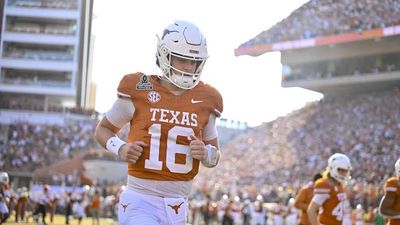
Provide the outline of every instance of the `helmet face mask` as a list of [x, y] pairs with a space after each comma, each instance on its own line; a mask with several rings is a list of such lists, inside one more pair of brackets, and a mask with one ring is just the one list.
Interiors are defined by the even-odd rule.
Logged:
[[[186, 21], [176, 21], [165, 29], [162, 37], [158, 39], [156, 58], [157, 60], [157, 64], [161, 70], [164, 77], [170, 82], [179, 88], [184, 89], [193, 89], [200, 81], [200, 76], [205, 63], [208, 57], [206, 41], [205, 38], [196, 26]], [[196, 66], [194, 72], [184, 71], [172, 65], [172, 57], [184, 60], [191, 60], [195, 62]]]
[[[351, 165], [350, 160], [346, 155], [338, 153], [336, 153], [330, 157], [328, 161], [328, 167], [327, 169], [331, 177], [343, 184], [344, 183], [348, 180], [350, 179], [350, 172], [352, 168]], [[338, 170], [348, 171], [344, 174]]]

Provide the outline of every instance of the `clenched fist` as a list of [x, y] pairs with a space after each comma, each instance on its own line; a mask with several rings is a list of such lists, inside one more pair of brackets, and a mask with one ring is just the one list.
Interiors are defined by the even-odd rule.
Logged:
[[190, 138], [191, 141], [189, 145], [191, 150], [192, 157], [201, 161], [205, 160], [207, 157], [207, 151], [204, 142], [193, 135], [191, 135]]
[[131, 163], [135, 164], [138, 160], [142, 154], [143, 151], [143, 147], [147, 147], [148, 146], [145, 142], [141, 141], [136, 141], [134, 142], [128, 143], [123, 145], [120, 149], [118, 153], [121, 158], [129, 163]]

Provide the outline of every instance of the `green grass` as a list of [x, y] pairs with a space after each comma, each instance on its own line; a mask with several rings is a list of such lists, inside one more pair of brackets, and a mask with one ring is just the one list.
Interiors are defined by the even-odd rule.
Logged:
[[[46, 224], [49, 225], [65, 225], [65, 216], [63, 215], [55, 215], [55, 217], [53, 223], [50, 223], [50, 216], [51, 215], [47, 214], [46, 219]], [[37, 224], [33, 221], [32, 217], [29, 218], [29, 222], [28, 223], [22, 222], [24, 223], [16, 223], [15, 220], [15, 215], [13, 214], [7, 221], [7, 222], [3, 224], [12, 225], [31, 224]], [[100, 218], [100, 225], [118, 225], [117, 221], [113, 221], [112, 219], [106, 218]], [[91, 218], [83, 218], [81, 222], [81, 225], [93, 225], [92, 220]], [[73, 218], [71, 219], [70, 220], [70, 225], [76, 225], [78, 224], [78, 220], [74, 218]], [[41, 217], [39, 217], [40, 219], [41, 221]]]

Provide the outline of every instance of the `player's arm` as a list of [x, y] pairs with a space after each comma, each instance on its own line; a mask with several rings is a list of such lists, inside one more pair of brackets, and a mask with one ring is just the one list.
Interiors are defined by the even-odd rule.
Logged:
[[210, 168], [215, 167], [218, 163], [220, 156], [218, 136], [216, 126], [216, 116], [212, 113], [209, 118], [208, 124], [204, 127], [202, 131], [203, 135], [203, 140], [193, 136], [190, 137], [191, 141], [189, 145], [191, 150], [192, 157], [201, 161], [204, 166]]
[[190, 137], [191, 141], [189, 145], [191, 150], [192, 157], [201, 161], [204, 166], [210, 168], [214, 167], [218, 164], [220, 157], [220, 152], [218, 148], [218, 138], [215, 138], [211, 140], [205, 141], [203, 141], [192, 135]]
[[309, 205], [306, 201], [306, 193], [305, 188], [302, 188], [298, 194], [295, 199], [295, 202], [294, 206], [298, 209], [302, 210], [307, 211]]
[[135, 109], [131, 100], [127, 96], [119, 95], [118, 96], [110, 110], [106, 112], [106, 114], [99, 123], [96, 128], [95, 133], [95, 137], [98, 143], [102, 146], [107, 149], [107, 142], [110, 138], [115, 136], [125, 124], [129, 122], [133, 116]]
[[399, 219], [400, 217], [400, 212], [395, 210], [396, 194], [396, 192], [388, 191], [387, 190], [384, 196], [383, 196], [379, 206], [379, 210], [380, 212], [383, 216], [395, 219]]
[[310, 202], [310, 203], [307, 209], [307, 213], [309, 220], [311, 224], [312, 225], [319, 225], [317, 217], [319, 208], [321, 206], [314, 202]]
[[220, 159], [221, 155], [219, 148], [219, 143], [218, 138], [214, 138], [214, 139], [208, 141], [204, 141], [205, 143], [207, 152], [206, 153], [206, 157], [205, 159], [201, 161], [204, 166], [210, 168], [215, 167], [218, 163]]
[[148, 145], [142, 141], [136, 141], [131, 143], [127, 143], [120, 139], [116, 135], [122, 127], [132, 119], [135, 109], [132, 101], [128, 98], [121, 96], [114, 102], [114, 104], [112, 107], [101, 120], [96, 128], [95, 137], [99, 144], [108, 150], [119, 156], [124, 160], [131, 163], [136, 163], [143, 151], [143, 147]]
[[219, 143], [217, 130], [216, 125], [216, 118], [214, 114], [212, 114], [206, 127], [204, 128], [203, 133], [203, 138], [206, 148], [206, 153], [205, 157], [206, 158], [201, 161], [204, 166], [210, 168], [215, 167], [218, 163], [220, 159], [221, 155], [221, 153], [219, 149]]
[[102, 147], [106, 148], [106, 143], [109, 139], [117, 134], [121, 128], [115, 126], [104, 116], [97, 126], [95, 132], [95, 137], [97, 141]]
[[329, 193], [330, 190], [326, 188], [324, 188], [321, 184], [317, 184], [315, 189], [314, 190], [314, 194], [312, 199], [307, 209], [307, 214], [309, 218], [311, 225], [319, 225], [318, 220], [317, 218], [319, 209], [323, 204], [326, 200], [328, 200], [330, 196]]

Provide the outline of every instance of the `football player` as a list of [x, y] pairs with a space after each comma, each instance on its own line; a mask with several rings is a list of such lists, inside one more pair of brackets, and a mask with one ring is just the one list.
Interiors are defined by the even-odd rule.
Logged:
[[[220, 116], [223, 109], [222, 97], [216, 89], [200, 81], [201, 72], [208, 57], [206, 39], [200, 31], [194, 24], [184, 21], [176, 21], [167, 26], [158, 41], [156, 55], [156, 62], [162, 73], [158, 75], [147, 75], [140, 72], [126, 75], [122, 79], [118, 87], [118, 97], [114, 104], [97, 126], [96, 131], [96, 139], [104, 147], [128, 162], [128, 175], [127, 188], [121, 195], [118, 215], [120, 224], [185, 224], [188, 204], [187, 199], [192, 185], [192, 181], [198, 172], [200, 163], [207, 167], [215, 167], [219, 161], [220, 155], [218, 139], [216, 128], [216, 118]], [[130, 129], [127, 142], [123, 141], [116, 135], [126, 123], [130, 123]]]
[[41, 214], [42, 218], [42, 224], [46, 225], [46, 223], [47, 207], [51, 205], [52, 195], [49, 189], [49, 186], [47, 185], [43, 185], [43, 189], [41, 193], [36, 197], [36, 204], [35, 209], [33, 213], [34, 222], [39, 223], [39, 214]]
[[396, 176], [394, 177], [389, 178], [386, 182], [385, 187], [385, 194], [382, 198], [379, 208], [380, 214], [381, 214], [389, 219], [389, 225], [400, 225], [400, 160], [399, 158], [395, 164], [395, 172]]
[[4, 172], [0, 172], [0, 224], [4, 223], [8, 218], [9, 216], [9, 210], [7, 206], [8, 201], [10, 197], [10, 193], [9, 178], [8, 173]]
[[[307, 210], [310, 222], [313, 225], [342, 225], [345, 208], [346, 194], [343, 185], [349, 179], [349, 175], [352, 168], [351, 166], [350, 159], [346, 155], [339, 153], [334, 153], [328, 160], [328, 167], [322, 178], [316, 181], [312, 200]], [[318, 216], [318, 212], [321, 207], [322, 209], [321, 213]]]
[[314, 190], [314, 184], [318, 179], [322, 178], [322, 174], [318, 173], [314, 175], [313, 180], [314, 181], [310, 182], [305, 186], [301, 188], [295, 199], [295, 207], [300, 210], [301, 210], [300, 225], [310, 225], [310, 224], [307, 213], [307, 209], [312, 199]]

